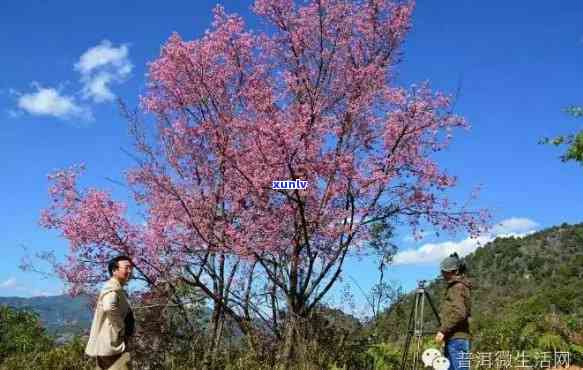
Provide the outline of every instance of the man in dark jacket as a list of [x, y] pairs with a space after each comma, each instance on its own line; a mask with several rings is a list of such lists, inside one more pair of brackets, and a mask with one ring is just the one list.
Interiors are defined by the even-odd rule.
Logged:
[[441, 320], [441, 326], [435, 338], [438, 344], [445, 342], [445, 355], [451, 364], [449, 370], [469, 369], [470, 357], [470, 337], [469, 319], [471, 315], [471, 307], [470, 296], [471, 284], [465, 276], [465, 265], [461, 262], [456, 252], [442, 261], [440, 268], [447, 285], [441, 306], [440, 316]]

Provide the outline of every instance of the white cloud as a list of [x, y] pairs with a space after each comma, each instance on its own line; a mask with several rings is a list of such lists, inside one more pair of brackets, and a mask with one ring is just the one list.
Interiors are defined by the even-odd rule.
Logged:
[[24, 297], [46, 296], [50, 296], [63, 294], [64, 289], [56, 286], [48, 289], [40, 289], [37, 287], [28, 285], [18, 281], [15, 277], [11, 277], [6, 280], [0, 283], [0, 291], [3, 296], [6, 295]]
[[531, 232], [535, 230], [539, 227], [539, 224], [529, 219], [525, 218], [510, 218], [505, 220], [504, 220], [498, 224], [494, 225], [490, 233], [497, 236], [510, 236], [514, 235], [527, 233]]
[[489, 232], [482, 235], [477, 238], [467, 238], [460, 241], [448, 241], [437, 243], [427, 243], [416, 249], [403, 251], [396, 254], [394, 260], [394, 265], [421, 264], [427, 264], [439, 262], [450, 254], [456, 252], [462, 257], [474, 252], [480, 245], [483, 245], [493, 240], [497, 237], [522, 237], [535, 232], [539, 225], [535, 222], [526, 218], [509, 218], [495, 225]]
[[[127, 80], [133, 70], [133, 66], [129, 59], [129, 48], [126, 43], [115, 48], [110, 41], [104, 40], [99, 44], [86, 50], [80, 57], [78, 62], [74, 64], [74, 69], [80, 73], [81, 89], [79, 93], [84, 100], [90, 100], [95, 103], [109, 102], [115, 99], [115, 95], [111, 89], [111, 85], [121, 83]], [[18, 118], [24, 113], [39, 116], [49, 116], [63, 119], [80, 118], [89, 121], [94, 120], [90, 107], [79, 103], [76, 97], [62, 94], [64, 83], [58, 84], [58, 88], [44, 87], [33, 81], [32, 85], [37, 90], [29, 93], [22, 93], [13, 89], [1, 90], [0, 94], [8, 94], [16, 97], [19, 110], [10, 109], [6, 111], [9, 117]]]
[[110, 73], [100, 73], [92, 78], [88, 79], [85, 84], [84, 91], [84, 97], [92, 97], [95, 102], [100, 102], [111, 101], [116, 97], [109, 88], [108, 84], [112, 81], [113, 77]]
[[55, 291], [46, 290], [34, 289], [30, 291], [30, 295], [34, 297], [45, 297], [59, 295], [62, 293]]
[[[118, 48], [113, 47], [109, 40], [103, 40], [100, 44], [89, 49], [81, 56], [79, 62], [74, 67], [84, 74], [89, 73], [98, 68], [109, 65], [113, 65], [117, 67], [123, 67], [128, 65], [128, 49], [127, 45], [123, 45]], [[131, 66], [130, 68], [127, 72], [131, 72]]]
[[83, 84], [83, 88], [82, 92], [85, 99], [91, 99], [97, 103], [111, 101], [116, 97], [110, 88], [110, 84], [123, 82], [128, 78], [131, 73], [133, 66], [128, 57], [129, 52], [128, 45], [122, 45], [118, 47], [114, 47], [110, 41], [104, 40], [99, 45], [89, 48], [86, 52], [82, 54], [79, 61], [75, 64], [75, 68], [81, 75], [81, 81]]
[[[92, 119], [91, 113], [88, 109], [78, 105], [73, 97], [63, 95], [54, 88], [45, 88], [35, 83], [33, 83], [37, 90], [36, 92], [21, 94], [17, 104], [20, 109], [30, 114], [40, 116], [51, 116], [66, 119], [76, 117], [83, 118], [88, 120]], [[13, 111], [12, 115], [13, 117], [16, 115]]]
[[17, 287], [18, 286], [17, 281], [14, 277], [12, 277], [0, 283], [0, 288], [3, 289], [13, 289]]

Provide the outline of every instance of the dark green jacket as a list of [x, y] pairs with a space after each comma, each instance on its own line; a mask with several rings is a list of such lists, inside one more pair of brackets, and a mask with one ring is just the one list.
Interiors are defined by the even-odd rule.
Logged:
[[447, 287], [442, 300], [440, 313], [441, 325], [440, 330], [444, 335], [446, 341], [455, 338], [459, 338], [470, 339], [469, 317], [471, 316], [471, 310], [470, 293], [472, 286], [470, 282], [464, 277], [456, 277], [447, 283]]

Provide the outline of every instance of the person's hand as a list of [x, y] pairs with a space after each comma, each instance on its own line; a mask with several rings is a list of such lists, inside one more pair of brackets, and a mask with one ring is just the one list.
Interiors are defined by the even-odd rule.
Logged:
[[438, 332], [436, 335], [435, 340], [437, 344], [441, 344], [444, 340], [444, 334], [442, 332]]

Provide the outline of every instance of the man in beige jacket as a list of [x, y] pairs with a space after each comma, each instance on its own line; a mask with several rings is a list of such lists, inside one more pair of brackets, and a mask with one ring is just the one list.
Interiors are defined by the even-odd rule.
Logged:
[[131, 279], [132, 265], [130, 258], [126, 256], [119, 256], [114, 258], [109, 262], [108, 269], [111, 279], [104, 285], [98, 298], [89, 338], [85, 351], [88, 356], [95, 357], [98, 370], [131, 370], [130, 355], [127, 347], [129, 338], [133, 330], [133, 316], [127, 295], [122, 287]]

